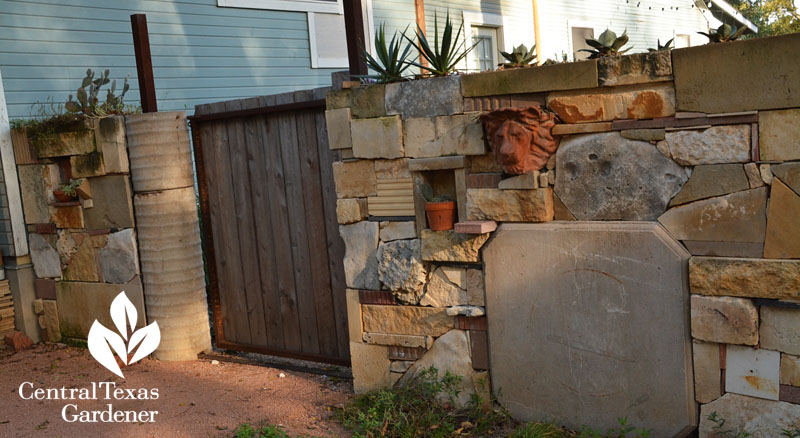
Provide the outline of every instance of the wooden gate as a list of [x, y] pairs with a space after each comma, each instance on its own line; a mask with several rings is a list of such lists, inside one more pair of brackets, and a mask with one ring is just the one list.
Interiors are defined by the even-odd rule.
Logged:
[[204, 247], [209, 277], [209, 291], [214, 318], [215, 342], [218, 347], [349, 365], [349, 344], [346, 309], [344, 274], [342, 264], [344, 249], [338, 230], [332, 170], [332, 152], [328, 146], [324, 113], [326, 88], [196, 106], [191, 122], [203, 223]]

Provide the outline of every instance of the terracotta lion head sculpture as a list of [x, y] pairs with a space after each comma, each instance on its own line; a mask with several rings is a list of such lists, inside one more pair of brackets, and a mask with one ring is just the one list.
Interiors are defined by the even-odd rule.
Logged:
[[520, 174], [542, 169], [552, 154], [556, 152], [559, 142], [558, 138], [553, 138], [552, 129], [556, 123], [556, 115], [537, 106], [525, 108], [503, 108], [482, 114], [480, 118], [484, 125], [495, 159], [505, 172], [511, 174]]

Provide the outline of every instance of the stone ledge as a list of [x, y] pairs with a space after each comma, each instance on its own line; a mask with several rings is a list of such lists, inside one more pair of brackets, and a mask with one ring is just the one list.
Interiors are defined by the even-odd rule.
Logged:
[[455, 224], [454, 232], [462, 234], [482, 234], [489, 233], [497, 229], [497, 223], [494, 221], [467, 221], [463, 222], [459, 222]]
[[465, 75], [462, 78], [462, 90], [464, 97], [494, 96], [499, 95], [529, 93], [599, 87], [597, 60], [588, 60], [580, 62], [531, 67]]
[[424, 158], [409, 159], [409, 171], [419, 171], [442, 170], [463, 168], [467, 167], [468, 163], [465, 156], [445, 156], [447, 157]]

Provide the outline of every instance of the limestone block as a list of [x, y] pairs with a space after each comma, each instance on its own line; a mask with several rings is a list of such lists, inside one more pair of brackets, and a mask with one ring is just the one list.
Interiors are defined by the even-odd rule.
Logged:
[[364, 221], [348, 225], [340, 225], [339, 230], [345, 244], [345, 254], [343, 262], [347, 286], [356, 289], [367, 289], [374, 290], [379, 289], [380, 285], [378, 273], [378, 261], [376, 254], [378, 243], [379, 224], [375, 222]]
[[489, 237], [489, 234], [479, 235], [469, 235], [457, 234], [452, 231], [432, 231], [427, 229], [422, 231], [421, 235], [422, 245], [422, 260], [429, 261], [476, 262], [480, 262], [480, 257], [479, 250]]
[[407, 306], [375, 305], [362, 305], [362, 319], [364, 332], [369, 332], [389, 334], [429, 336], [439, 337], [454, 327], [454, 318], [447, 315], [445, 309], [427, 307]]
[[607, 132], [612, 130], [612, 122], [597, 122], [595, 123], [586, 123], [564, 124], [558, 124], [553, 127], [551, 133], [555, 136], [571, 135], [592, 133]]
[[773, 400], [779, 400], [780, 360], [780, 353], [762, 348], [757, 349], [735, 345], [729, 345], [726, 349], [725, 391], [755, 397]]
[[743, 163], [749, 161], [750, 157], [751, 125], [745, 124], [743, 125], [720, 125], [701, 130], [691, 130], [673, 131], [666, 133], [666, 141], [673, 159], [681, 165], [715, 164], [726, 163]]
[[17, 167], [25, 221], [27, 224], [46, 223], [50, 222], [50, 213], [48, 205], [53, 199], [52, 191], [58, 187], [60, 178], [58, 166], [54, 164], [47, 164], [45, 165], [20, 165]]
[[346, 299], [347, 315], [349, 339], [351, 343], [355, 342], [359, 343], [363, 341], [362, 334], [362, 323], [361, 306], [359, 298], [359, 291], [352, 289], [346, 289]]
[[612, 86], [653, 82], [672, 81], [672, 67], [670, 51], [664, 51], [648, 52], [622, 56], [603, 57], [598, 60], [598, 70], [599, 82], [601, 86]]
[[79, 131], [65, 132], [50, 134], [37, 137], [30, 139], [38, 158], [45, 158], [87, 154], [96, 151], [94, 134], [92, 130], [85, 129]]
[[67, 206], [59, 206], [50, 209], [50, 218], [49, 222], [55, 224], [57, 228], [64, 229], [76, 229], [85, 228], [86, 226], [84, 211], [80, 205], [69, 205]]
[[564, 90], [594, 88], [598, 86], [597, 60], [589, 60], [584, 62], [574, 63], [566, 63], [519, 69], [513, 69], [466, 75], [462, 76], [463, 97], [490, 96], [554, 91], [555, 90]]
[[475, 269], [466, 269], [467, 284], [468, 304], [478, 306], [485, 306], [485, 293], [484, 286], [483, 271]]
[[133, 229], [126, 229], [109, 234], [106, 246], [99, 250], [100, 262], [100, 266], [104, 282], [120, 284], [129, 282], [135, 275], [139, 274], [138, 251], [135, 234]]
[[392, 361], [391, 368], [391, 373], [405, 373], [414, 362], [415, 361], [406, 361], [399, 360], [395, 361]]
[[800, 227], [797, 220], [800, 219], [800, 196], [782, 183], [780, 179], [776, 179], [771, 186], [771, 193], [767, 212], [766, 235], [764, 245], [764, 258], [781, 258], [785, 259], [794, 258], [800, 258]]
[[403, 239], [412, 239], [416, 237], [415, 221], [407, 221], [403, 222], [380, 222], [380, 241], [387, 242]]
[[663, 213], [670, 199], [678, 192], [687, 180], [684, 170], [674, 162], [657, 151], [650, 143], [625, 139], [617, 132], [572, 137], [563, 141], [557, 152], [555, 183], [555, 193], [568, 209], [579, 220], [653, 220]]
[[482, 234], [489, 233], [497, 229], [497, 222], [493, 221], [462, 221], [454, 224], [454, 232], [462, 234]]
[[800, 357], [787, 354], [781, 354], [780, 377], [780, 384], [785, 385], [789, 385], [797, 387], [800, 387]]
[[329, 92], [326, 97], [327, 109], [350, 108], [354, 118], [364, 118], [379, 117], [385, 115], [385, 105], [384, 101], [385, 91], [385, 86], [381, 84], [374, 84], [367, 86], [361, 86], [352, 88], [333, 91]]
[[350, 342], [350, 349], [352, 360], [353, 386], [355, 394], [360, 394], [379, 389], [385, 388], [391, 386], [390, 377], [390, 361], [388, 358], [388, 351], [386, 346], [378, 345], [370, 345], [362, 343]]
[[624, 130], [620, 131], [620, 135], [625, 138], [633, 140], [646, 141], [655, 142], [665, 140], [665, 131], [662, 127], [662, 129], [636, 129]]
[[56, 250], [58, 251], [61, 261], [62, 267], [66, 266], [70, 261], [88, 235], [85, 233], [77, 233], [66, 230], [58, 230], [58, 237], [56, 243]]
[[771, 165], [765, 163], [763, 164], [759, 164], [759, 172], [763, 183], [768, 185], [772, 184], [774, 176], [771, 170]]
[[125, 128], [124, 117], [120, 116], [111, 116], [100, 119], [95, 135], [97, 145], [97, 149], [101, 152], [106, 173], [128, 173], [130, 168], [127, 150], [126, 132]]
[[405, 118], [429, 117], [443, 115], [449, 115], [463, 112], [463, 99], [461, 91], [461, 75], [454, 75], [445, 77], [393, 83], [386, 86], [386, 115], [398, 114]]
[[57, 303], [55, 300], [42, 300], [42, 315], [40, 318], [40, 322], [43, 333], [42, 332], [44, 342], [60, 342], [62, 338], [61, 334], [60, 327]]
[[73, 281], [96, 282], [101, 281], [97, 250], [92, 245], [90, 239], [83, 239], [76, 251], [71, 257], [63, 270], [63, 280], [68, 281]]
[[766, 226], [766, 215], [767, 191], [765, 187], [755, 189], [751, 189], [722, 196], [698, 201], [672, 208], [657, 219], [677, 240], [694, 240], [738, 242], [763, 242]]
[[458, 169], [464, 168], [469, 165], [469, 161], [463, 156], [449, 156], [445, 157], [425, 158], [409, 159], [409, 170], [415, 172], [435, 170]]
[[575, 216], [564, 204], [557, 195], [554, 195], [554, 220], [559, 221], [573, 221], [577, 220]]
[[355, 119], [351, 121], [351, 131], [353, 155], [357, 158], [400, 158], [404, 156], [402, 123], [400, 117], [395, 116], [367, 119]]
[[777, 165], [772, 165], [771, 168], [772, 174], [779, 179], [796, 193], [800, 195], [800, 163], [796, 162], [791, 163], [785, 163]]
[[136, 327], [141, 329], [145, 324], [146, 318], [142, 284], [139, 276], [123, 285], [88, 282], [73, 282], [61, 281], [56, 284], [56, 291], [61, 335], [69, 337], [85, 338], [95, 318], [107, 328], [115, 327], [109, 312], [110, 304], [122, 290], [137, 309]]
[[759, 329], [760, 339], [760, 346], [766, 349], [778, 351], [795, 355], [800, 355], [800, 310], [788, 308], [762, 306], [760, 310], [761, 320], [761, 324]]
[[421, 260], [420, 243], [419, 239], [399, 240], [379, 244], [377, 253], [378, 267], [378, 275], [381, 283], [395, 295], [402, 303], [417, 304], [422, 296], [427, 276], [427, 271]]
[[29, 233], [29, 247], [31, 259], [33, 264], [35, 273], [38, 278], [58, 278], [62, 276], [61, 264], [58, 252], [39, 234]]
[[425, 294], [419, 302], [421, 306], [446, 307], [468, 304], [468, 295], [466, 289], [456, 284], [448, 278], [449, 276], [444, 272], [442, 268], [438, 268], [434, 272], [426, 286], [425, 290]]
[[373, 161], [369, 160], [357, 160], [355, 161], [334, 162], [332, 165], [336, 192], [338, 198], [352, 198], [373, 196], [377, 195], [377, 184], [375, 174], [375, 167]]
[[695, 166], [689, 179], [682, 189], [671, 201], [669, 207], [688, 203], [694, 201], [723, 195], [749, 189], [750, 185], [742, 165], [738, 164], [718, 164], [716, 165], [701, 165]]
[[481, 306], [461, 305], [456, 306], [448, 307], [446, 311], [449, 316], [454, 316], [477, 317], [486, 315], [485, 308]]
[[538, 183], [539, 171], [534, 171], [504, 179], [500, 181], [497, 187], [502, 190], [515, 189], [535, 189], [539, 187]]
[[91, 179], [94, 206], [84, 212], [87, 229], [94, 230], [110, 228], [134, 228], [134, 222], [132, 194], [129, 177], [125, 175], [108, 175]]
[[761, 177], [760, 172], [756, 163], [745, 163], [744, 166], [744, 170], [747, 176], [750, 188], [754, 188], [763, 187], [764, 183]]
[[617, 119], [647, 119], [671, 116], [675, 114], [675, 90], [669, 82], [663, 84], [629, 85], [619, 87], [590, 90], [560, 91], [549, 93], [547, 99], [547, 106], [556, 113], [563, 123], [577, 123], [611, 121]]
[[93, 152], [88, 154], [72, 156], [69, 157], [71, 172], [73, 178], [81, 178], [99, 176], [105, 175], [106, 173], [102, 154], [99, 152]]
[[375, 168], [375, 174], [377, 179], [396, 179], [409, 178], [411, 177], [409, 169], [409, 161], [406, 157], [402, 159], [386, 160], [375, 160], [374, 164]]
[[696, 423], [696, 407], [692, 382], [692, 362], [687, 313], [689, 295], [684, 281], [688, 253], [657, 224], [624, 222], [552, 222], [543, 224], [502, 224], [483, 251], [484, 262], [491, 379], [500, 403], [521, 421], [557, 417], [560, 423], [578, 430], [584, 423], [601, 430], [619, 426], [616, 419], [627, 416], [629, 424], [644, 425], [657, 437], [676, 436]]
[[382, 333], [363, 333], [363, 340], [368, 344], [392, 346], [399, 346], [413, 348], [422, 348], [429, 349], [433, 341], [432, 337], [428, 336], [412, 335], [383, 334]]
[[695, 340], [693, 343], [693, 361], [694, 371], [695, 399], [700, 403], [708, 403], [722, 396], [721, 379], [720, 350], [719, 344], [703, 342]]
[[482, 155], [486, 153], [483, 137], [483, 128], [478, 117], [481, 113], [471, 112], [471, 113], [420, 119], [409, 119], [405, 121], [404, 126], [405, 152], [407, 156], [414, 158], [435, 157], [453, 155]]
[[475, 156], [471, 157], [470, 170], [471, 173], [494, 173], [501, 172], [504, 170], [502, 168], [496, 161], [493, 154], [485, 154], [487, 155]]
[[758, 341], [758, 310], [751, 300], [731, 297], [715, 297], [691, 295], [691, 328], [692, 336], [697, 339], [710, 342], [729, 344], [756, 345]]
[[433, 345], [429, 351], [424, 354], [422, 358], [412, 365], [397, 383], [402, 385], [408, 383], [421, 372], [432, 367], [436, 368], [439, 377], [444, 377], [448, 372], [452, 375], [462, 377], [457, 386], [459, 392], [454, 403], [459, 406], [466, 406], [475, 392], [475, 388], [472, 378], [475, 371], [472, 367], [472, 361], [470, 355], [469, 342], [466, 331], [458, 330], [451, 330], [434, 341]]
[[462, 268], [451, 267], [445, 266], [441, 266], [438, 268], [447, 279], [449, 281], [459, 287], [459, 288], [466, 289], [467, 285], [467, 280], [466, 269]]
[[776, 260], [733, 258], [695, 257], [690, 260], [689, 273], [692, 294], [747, 297], [792, 300], [800, 300], [800, 261], [794, 260]]
[[350, 128], [351, 112], [350, 108], [341, 108], [337, 109], [326, 110], [325, 115], [330, 149], [347, 149], [352, 148], [351, 127]]
[[759, 155], [761, 161], [781, 161], [800, 160], [800, 108], [772, 111], [759, 111], [758, 125], [759, 133]]
[[772, 438], [781, 436], [783, 430], [796, 426], [800, 420], [800, 405], [745, 396], [737, 394], [728, 393], [715, 401], [701, 406], [700, 413], [699, 438], [715, 438], [718, 434], [717, 425], [707, 418], [716, 411], [718, 417], [725, 419], [724, 430], [748, 432], [752, 438]]
[[467, 189], [467, 219], [472, 221], [489, 220], [511, 222], [541, 222], [553, 220], [553, 194], [552, 189], [544, 188], [543, 189], [523, 190], [477, 189]]
[[336, 209], [337, 215], [337, 220], [339, 224], [348, 224], [361, 221], [368, 217], [368, 206], [367, 199], [363, 198], [347, 198], [343, 199], [337, 199]]

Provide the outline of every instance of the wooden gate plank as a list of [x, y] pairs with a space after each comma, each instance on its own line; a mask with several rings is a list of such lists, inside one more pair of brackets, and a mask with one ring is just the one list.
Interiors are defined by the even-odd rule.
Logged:
[[[316, 310], [314, 306], [314, 298], [311, 279], [310, 255], [308, 249], [308, 238], [305, 227], [306, 217], [303, 199], [302, 173], [299, 160], [298, 145], [298, 136], [295, 112], [278, 116], [280, 135], [280, 143], [284, 169], [284, 178], [289, 219], [292, 254], [294, 261], [296, 292], [300, 321], [300, 327], [303, 351], [315, 353], [319, 353], [319, 343], [316, 320]], [[277, 104], [293, 103], [293, 96], [278, 95]]]
[[[205, 150], [211, 152], [207, 155], [206, 168], [214, 177], [208, 181], [209, 192], [214, 194], [216, 211], [212, 207], [212, 227], [215, 231], [214, 239], [218, 273], [224, 287], [235, 291], [242, 290], [244, 286], [243, 282], [237, 229], [234, 215], [233, 194], [233, 185], [228, 147], [227, 129], [222, 121], [211, 124], [211, 133], [205, 138], [211, 140]], [[222, 309], [225, 338], [224, 340], [247, 344], [251, 342], [248, 319], [240, 317], [246, 313], [245, 303], [233, 294], [220, 293], [220, 298]], [[212, 112], [224, 111], [224, 103], [215, 103], [210, 105]]]
[[[276, 254], [276, 262], [278, 295], [283, 333], [284, 348], [291, 351], [302, 351], [302, 344], [298, 309], [295, 291], [294, 266], [293, 258], [285, 252], [291, 250], [290, 231], [286, 197], [283, 166], [281, 156], [280, 137], [278, 117], [274, 116], [267, 116], [261, 125], [266, 159], [267, 185], [271, 207], [269, 211], [272, 227], [272, 240]], [[259, 103], [263, 106], [276, 105], [277, 101], [276, 96], [265, 96], [259, 98]]]
[[[343, 359], [349, 359], [349, 336], [347, 319], [346, 296], [346, 286], [342, 262], [344, 258], [344, 243], [339, 233], [339, 227], [336, 212], [336, 196], [332, 170], [333, 154], [329, 147], [325, 115], [322, 109], [315, 114], [316, 124], [316, 130], [320, 168], [320, 173], [327, 245], [328, 249], [328, 260], [335, 319], [335, 324], [339, 349], [339, 357]], [[324, 97], [328, 90], [315, 90], [315, 99]]]
[[[337, 336], [331, 286], [325, 225], [325, 213], [323, 204], [316, 128], [315, 111], [298, 111], [297, 115], [298, 143], [306, 216], [306, 231], [311, 267], [312, 289], [316, 313], [317, 330], [319, 338], [320, 353], [336, 357], [338, 351]], [[304, 100], [312, 100], [311, 90], [297, 94]]]

